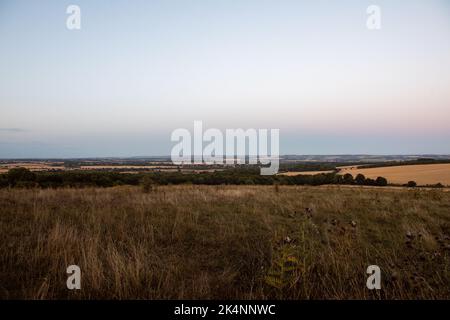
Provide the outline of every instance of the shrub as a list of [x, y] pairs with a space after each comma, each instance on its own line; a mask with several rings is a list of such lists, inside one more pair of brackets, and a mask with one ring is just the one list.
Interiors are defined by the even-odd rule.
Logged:
[[17, 181], [15, 185], [16, 188], [22, 188], [26, 189], [35, 188], [39, 186], [36, 182], [30, 181]]
[[414, 181], [410, 181], [407, 183], [407, 187], [416, 187], [417, 185], [418, 184]]
[[0, 175], [0, 188], [8, 187], [9, 185], [8, 179], [7, 179], [5, 175]]
[[148, 175], [146, 175], [141, 179], [141, 183], [142, 189], [144, 193], [148, 193], [154, 191], [156, 187], [156, 185], [153, 179]]
[[376, 185], [379, 186], [387, 186], [388, 183], [386, 178], [382, 177], [377, 177], [376, 181]]
[[31, 182], [35, 181], [36, 177], [36, 174], [25, 168], [13, 168], [8, 171], [7, 175], [7, 179], [11, 185], [15, 185], [19, 182], [25, 182], [23, 181]]
[[346, 184], [353, 184], [354, 182], [353, 176], [350, 174], [348, 173], [344, 175], [343, 178], [343, 183]]
[[358, 174], [355, 179], [355, 183], [359, 185], [364, 185], [366, 180], [365, 176], [362, 174]]

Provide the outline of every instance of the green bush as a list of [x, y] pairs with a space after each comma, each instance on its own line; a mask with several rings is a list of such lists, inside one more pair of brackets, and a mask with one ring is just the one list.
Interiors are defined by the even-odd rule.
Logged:
[[34, 182], [36, 179], [36, 174], [25, 168], [13, 168], [8, 171], [7, 175], [7, 179], [10, 185], [14, 186], [18, 184], [20, 183], [18, 182]]
[[156, 185], [154, 181], [149, 175], [145, 175], [141, 180], [141, 184], [143, 192], [148, 193], [154, 191], [156, 187]]
[[414, 181], [410, 181], [407, 183], [407, 187], [416, 187], [417, 185], [418, 184]]
[[7, 178], [6, 175], [0, 175], [0, 188], [4, 188], [9, 186], [9, 183]]
[[343, 178], [343, 183], [346, 184], [353, 184], [354, 182], [353, 176], [350, 174], [348, 173], [344, 175]]
[[379, 186], [387, 186], [388, 183], [386, 178], [382, 177], [377, 177], [376, 181], [376, 185]]
[[17, 181], [15, 185], [16, 188], [23, 188], [28, 189], [38, 187], [38, 184], [36, 182], [30, 181]]
[[364, 175], [362, 174], [357, 174], [356, 178], [355, 179], [355, 183], [359, 185], [364, 185], [366, 181], [366, 179]]

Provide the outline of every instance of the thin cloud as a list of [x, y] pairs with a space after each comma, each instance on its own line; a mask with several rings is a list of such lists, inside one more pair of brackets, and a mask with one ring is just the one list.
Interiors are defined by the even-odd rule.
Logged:
[[0, 128], [0, 132], [24, 132], [27, 130], [20, 128]]

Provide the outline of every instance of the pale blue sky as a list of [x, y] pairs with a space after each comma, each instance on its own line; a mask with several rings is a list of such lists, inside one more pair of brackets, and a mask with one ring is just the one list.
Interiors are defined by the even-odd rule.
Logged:
[[[280, 128], [281, 154], [328, 154], [359, 153], [382, 154], [450, 153], [450, 2], [445, 0], [377, 1], [351, 0], [335, 1], [236, 0], [86, 1], [40, 1], [0, 0], [0, 158], [17, 157], [64, 157], [166, 155], [171, 151], [170, 133], [180, 126], [192, 130], [193, 120], [203, 120], [205, 127], [230, 128]], [[366, 28], [366, 7], [375, 3], [382, 8], [382, 30], [371, 31]], [[66, 6], [77, 3], [81, 9], [81, 30], [71, 31], [66, 28]]]

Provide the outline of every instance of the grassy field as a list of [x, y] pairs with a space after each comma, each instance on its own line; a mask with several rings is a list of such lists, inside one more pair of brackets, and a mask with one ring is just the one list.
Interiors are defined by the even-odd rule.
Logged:
[[396, 166], [372, 168], [359, 168], [356, 166], [350, 166], [341, 168], [340, 174], [351, 173], [354, 177], [358, 174], [362, 174], [366, 177], [374, 179], [380, 176], [385, 177], [389, 183], [398, 184], [405, 184], [409, 181], [415, 181], [419, 185], [425, 186], [440, 183], [444, 185], [450, 186], [450, 164], [424, 164], [420, 165], [414, 165]]
[[[439, 190], [321, 187], [254, 186], [165, 186], [146, 194], [139, 187], [120, 187], [104, 189], [0, 189], [0, 298], [39, 299], [125, 299], [195, 299], [199, 298], [280, 299], [450, 299], [450, 193]], [[82, 272], [82, 289], [70, 291], [66, 287], [66, 267], [72, 264], [80, 265]], [[382, 290], [367, 290], [366, 285], [366, 268], [374, 263], [382, 269]]]

